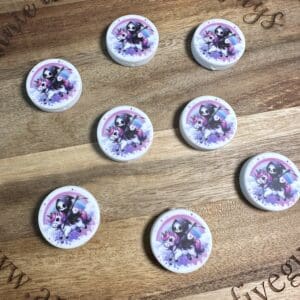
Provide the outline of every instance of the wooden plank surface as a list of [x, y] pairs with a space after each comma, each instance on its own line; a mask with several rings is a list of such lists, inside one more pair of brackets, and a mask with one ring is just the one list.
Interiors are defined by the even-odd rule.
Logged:
[[[232, 289], [243, 299], [300, 299], [300, 285], [300, 270], [300, 204], [282, 213], [268, 213], [255, 209], [246, 202], [240, 192], [237, 181], [240, 166], [249, 156], [265, 151], [277, 151], [287, 156], [300, 167], [300, 67], [299, 63], [300, 43], [300, 4], [299, 0], [265, 1], [266, 15], [281, 12], [285, 15], [271, 29], [264, 29], [260, 23], [272, 18], [264, 15], [254, 24], [246, 24], [242, 17], [254, 12], [250, 2], [243, 7], [241, 1], [227, 0], [120, 1], [61, 0], [47, 5], [41, 1], [0, 0], [0, 34], [5, 26], [12, 22], [12, 12], [22, 15], [23, 5], [37, 5], [36, 16], [27, 19], [20, 32], [9, 38], [9, 44], [2, 47], [0, 35], [0, 55], [0, 211], [0, 299], [166, 299], [235, 300]], [[156, 216], [172, 207], [184, 207], [199, 213], [210, 226], [214, 243], [212, 255], [205, 267], [189, 275], [177, 275], [161, 269], [152, 257], [149, 245], [149, 231]], [[40, 236], [36, 223], [36, 216], [39, 205], [45, 195], [55, 188], [66, 184], [82, 185], [97, 197], [102, 209], [102, 224], [94, 238], [85, 246], [69, 252], [50, 247]], [[154, 144], [148, 154], [138, 161], [126, 164], [112, 162], [103, 156], [97, 146], [95, 129], [101, 114], [110, 108], [122, 104], [130, 104], [140, 108], [148, 114], [154, 124], [155, 134]], [[239, 127], [236, 138], [223, 149], [211, 152], [200, 152], [192, 149], [184, 143], [178, 131], [178, 117], [185, 104], [195, 96], [210, 94], [225, 98], [234, 108], [238, 116]], [[72, 109], [63, 113], [49, 114], [35, 109], [25, 97], [24, 81], [31, 66], [48, 57], [63, 57], [76, 65], [83, 79], [84, 91], [79, 103]], [[157, 25], [161, 39], [158, 53], [152, 61], [144, 67], [126, 68], [115, 64], [107, 55], [103, 43], [107, 26], [117, 17], [129, 13], [146, 15]], [[193, 31], [200, 22], [213, 17], [226, 18], [238, 24], [246, 36], [247, 48], [244, 56], [236, 66], [229, 70], [218, 72], [207, 71], [196, 64], [191, 57], [189, 45]], [[270, 274], [278, 274], [277, 288], [284, 287], [280, 293], [269, 287]], [[18, 279], [9, 278], [14, 269], [14, 276], [23, 272], [23, 284], [15, 289]], [[283, 274], [290, 266], [292, 270], [290, 276]]]

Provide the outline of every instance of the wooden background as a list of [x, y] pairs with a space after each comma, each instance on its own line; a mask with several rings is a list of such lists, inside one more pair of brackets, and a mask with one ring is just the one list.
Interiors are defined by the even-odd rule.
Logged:
[[[165, 1], [111, 0], [64, 0], [45, 6], [40, 1], [0, 0], [0, 27], [11, 19], [10, 12], [20, 12], [24, 4], [34, 2], [39, 7], [36, 18], [28, 19], [21, 32], [12, 38], [4, 56], [0, 58], [0, 256], [4, 254], [33, 280], [16, 290], [12, 283], [7, 283], [8, 269], [0, 270], [0, 299], [24, 299], [25, 295], [38, 298], [40, 288], [46, 287], [55, 295], [68, 299], [191, 299], [231, 300], [231, 286], [244, 285], [240, 290], [247, 292], [267, 280], [270, 273], [280, 273], [280, 267], [293, 253], [299, 257], [300, 237], [300, 204], [282, 213], [269, 213], [258, 210], [247, 204], [240, 192], [237, 181], [240, 166], [249, 156], [265, 151], [277, 151], [287, 156], [300, 167], [300, 82], [299, 78], [300, 28], [300, 4], [299, 0], [267, 1], [270, 12], [282, 11], [285, 15], [284, 24], [265, 31], [258, 23], [250, 25], [243, 23], [243, 15], [252, 12], [252, 8], [244, 8], [233, 0], [228, 0], [221, 4], [218, 0], [169, 0]], [[153, 259], [149, 246], [149, 231], [155, 217], [167, 208], [182, 207], [194, 210], [204, 218], [211, 228], [214, 243], [211, 257], [205, 267], [189, 275], [176, 275], [162, 269]], [[96, 196], [102, 208], [102, 224], [94, 238], [84, 247], [69, 251], [59, 250], [47, 244], [37, 230], [36, 213], [45, 195], [55, 188], [70, 184], [83, 186]], [[96, 126], [101, 113], [121, 103], [137, 106], [149, 115], [155, 127], [155, 142], [148, 154], [138, 161], [125, 164], [112, 162], [102, 155], [96, 143]], [[228, 101], [237, 112], [239, 125], [238, 132], [233, 142], [221, 150], [210, 152], [201, 152], [192, 149], [184, 143], [178, 132], [178, 117], [185, 104], [191, 99], [204, 94], [216, 95]], [[84, 89], [81, 100], [74, 108], [63, 113], [45, 113], [34, 108], [25, 96], [24, 81], [29, 70], [39, 61], [53, 57], [65, 58], [77, 67], [82, 76]], [[107, 26], [116, 18], [129, 13], [146, 15], [157, 25], [161, 40], [157, 55], [148, 65], [137, 68], [128, 68], [117, 65], [106, 54], [103, 43]], [[189, 46], [193, 31], [200, 22], [213, 17], [226, 18], [238, 24], [246, 36], [247, 48], [244, 56], [238, 64], [230, 70], [215, 72], [205, 70], [193, 61]], [[267, 299], [281, 299], [296, 300], [300, 298], [300, 287], [293, 288], [281, 273], [286, 288], [279, 294], [266, 287]], [[251, 299], [263, 299], [251, 291]]]

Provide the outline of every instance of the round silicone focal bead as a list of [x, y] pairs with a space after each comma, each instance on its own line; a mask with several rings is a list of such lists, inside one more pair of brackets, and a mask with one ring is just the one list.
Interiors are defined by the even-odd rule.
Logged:
[[71, 249], [81, 246], [89, 241], [95, 235], [100, 223], [100, 210], [97, 201], [91, 193], [81, 187], [75, 186], [65, 186], [55, 190], [48, 195], [42, 203], [39, 212], [38, 221], [40, 230], [45, 239], [51, 244], [56, 247], [64, 249]]
[[159, 35], [156, 27], [150, 20], [142, 16], [136, 15], [127, 15], [122, 17], [121, 17], [113, 22], [108, 29], [106, 37], [106, 44], [109, 55], [118, 63], [125, 66], [131, 66], [131, 67], [143, 65], [149, 62], [154, 56], [157, 50], [159, 42]]
[[229, 143], [233, 138], [237, 130], [237, 119], [234, 111], [230, 105], [220, 98], [212, 96], [203, 96], [195, 99], [188, 103], [181, 114], [180, 121], [180, 130], [182, 135], [188, 144], [197, 149], [202, 150], [213, 150], [221, 147]]
[[240, 173], [240, 184], [243, 194], [250, 203], [258, 208], [270, 211], [281, 211], [289, 208], [296, 204], [299, 198], [300, 192], [300, 176], [299, 171], [295, 164], [286, 157], [277, 153], [267, 152], [255, 156], [249, 159], [243, 166]]
[[193, 55], [196, 61], [207, 69], [216, 70], [223, 70], [229, 68], [238, 62], [239, 59], [243, 56], [245, 49], [245, 39], [244, 35], [238, 26], [229, 21], [221, 19], [211, 19], [199, 25], [194, 34], [191, 47]]
[[148, 116], [143, 112], [137, 108], [130, 106], [120, 106], [114, 108], [106, 113], [104, 115], [99, 122], [97, 132], [99, 146], [106, 155], [113, 160], [118, 161], [127, 161], [139, 158], [145, 154], [149, 149], [153, 140], [153, 126]]
[[179, 273], [187, 273], [192, 272], [202, 267], [207, 261], [211, 253], [212, 247], [212, 237], [208, 226], [202, 218], [195, 213], [185, 209], [173, 209], [161, 215], [155, 222], [151, 231], [151, 246], [153, 254], [161, 265], [172, 272]]
[[81, 96], [82, 90], [82, 83], [81, 78], [76, 68], [70, 63], [61, 59], [50, 59], [41, 62], [32, 69], [27, 77], [26, 86], [27, 93], [32, 102], [40, 109], [47, 112], [62, 112], [74, 106]]

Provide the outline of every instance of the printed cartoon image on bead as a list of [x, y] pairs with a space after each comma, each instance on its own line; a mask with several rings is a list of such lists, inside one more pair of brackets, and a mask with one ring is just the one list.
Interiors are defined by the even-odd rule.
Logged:
[[132, 111], [119, 111], [110, 118], [109, 119], [104, 126], [103, 133], [105, 140], [105, 147], [108, 147], [111, 152], [116, 155], [125, 157], [130, 154], [133, 154], [140, 151], [146, 147], [150, 142], [150, 138], [151, 130], [150, 125], [146, 122], [145, 118], [137, 114]]
[[288, 206], [299, 198], [297, 186], [299, 185], [298, 181], [298, 177], [292, 169], [284, 162], [280, 160], [276, 159], [265, 159], [255, 166], [251, 172], [251, 178], [249, 184], [251, 191], [254, 195], [256, 199], [264, 203], [283, 206]]
[[96, 226], [94, 218], [95, 210], [93, 204], [89, 203], [88, 199], [80, 194], [72, 192], [68, 193], [66, 192], [54, 197], [49, 203], [45, 211], [43, 221], [47, 236], [55, 243], [60, 244], [72, 244], [75, 240], [80, 240], [82, 236], [86, 236], [90, 234], [94, 226]]
[[119, 53], [125, 56], [128, 55], [133, 56], [142, 55], [150, 51], [153, 45], [155, 36], [153, 29], [149, 26], [143, 21], [139, 19], [130, 19], [121, 22], [113, 29], [112, 33], [114, 36], [114, 49]]
[[161, 259], [162, 263], [173, 268], [178, 269], [203, 263], [209, 255], [209, 251], [208, 247], [211, 242], [206, 234], [206, 228], [192, 217], [186, 216], [178, 216], [177, 218], [172, 217], [166, 220], [158, 232], [156, 236], [158, 256]]
[[197, 144], [208, 145], [222, 143], [232, 137], [234, 133], [236, 125], [229, 109], [221, 104], [217, 102], [211, 101], [202, 101], [202, 102], [194, 106], [191, 111], [186, 120], [188, 129], [193, 139]]
[[73, 70], [62, 64], [47, 64], [38, 70], [33, 76], [30, 86], [30, 92], [31, 96], [42, 104], [50, 107], [58, 103], [62, 103], [67, 101], [71, 99], [74, 95], [76, 91], [76, 87], [78, 80], [77, 76], [71, 71]]
[[210, 24], [200, 31], [198, 38], [199, 40], [199, 46], [201, 51], [203, 55], [209, 58], [226, 62], [234, 60], [243, 49], [243, 47], [240, 36], [238, 34], [233, 28], [226, 24]]

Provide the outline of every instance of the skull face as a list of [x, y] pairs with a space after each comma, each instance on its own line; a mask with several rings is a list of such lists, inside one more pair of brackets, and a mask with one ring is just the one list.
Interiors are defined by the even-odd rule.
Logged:
[[57, 202], [56, 207], [59, 212], [65, 212], [69, 209], [68, 208], [67, 204], [63, 201], [59, 199]]
[[215, 30], [215, 34], [219, 37], [224, 37], [225, 35], [224, 29], [220, 26], [218, 26]]
[[200, 108], [200, 114], [203, 116], [209, 116], [210, 115], [209, 111], [207, 107], [204, 106]]
[[125, 126], [125, 122], [121, 117], [117, 117], [115, 120], [115, 124], [117, 127], [121, 127]]
[[182, 233], [183, 231], [183, 229], [180, 223], [179, 222], [175, 222], [173, 225], [173, 231], [176, 233]]
[[188, 230], [191, 223], [188, 220], [184, 219], [180, 219], [178, 220], [174, 220], [173, 224], [172, 225], [172, 231], [176, 233], [178, 236], [182, 237]]
[[273, 176], [277, 175], [278, 173], [277, 167], [273, 164], [271, 162], [267, 167], [267, 172]]
[[52, 72], [48, 69], [46, 68], [43, 73], [43, 77], [47, 79], [51, 79], [53, 76]]
[[132, 33], [135, 32], [136, 32], [137, 28], [137, 26], [132, 22], [131, 22], [127, 24], [127, 27], [126, 27], [128, 31]]

